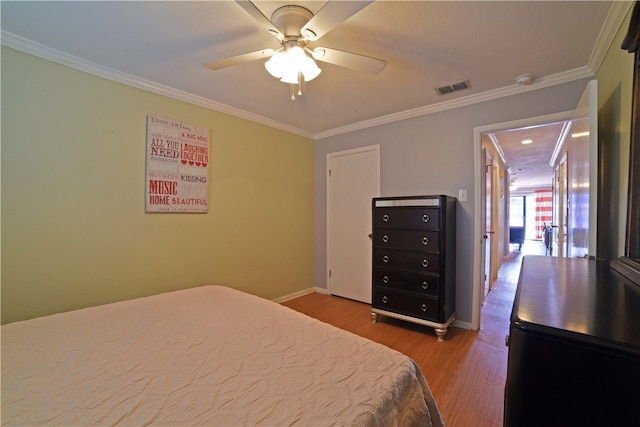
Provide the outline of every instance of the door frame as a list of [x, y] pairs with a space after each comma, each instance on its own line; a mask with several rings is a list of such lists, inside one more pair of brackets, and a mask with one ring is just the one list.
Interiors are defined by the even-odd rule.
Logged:
[[[484, 268], [481, 276], [483, 280], [482, 287], [482, 304], [492, 287], [494, 272], [494, 263], [496, 255], [494, 241], [496, 240], [495, 231], [495, 224], [496, 216], [494, 210], [496, 200], [494, 188], [494, 172], [495, 162], [494, 158], [486, 148], [482, 148], [484, 159], [484, 169], [483, 182], [481, 186], [483, 192], [481, 196], [484, 200], [482, 212], [483, 217], [480, 224], [484, 224], [483, 233], [484, 243], [481, 247], [482, 251], [482, 264]], [[489, 208], [486, 203], [490, 204]]]
[[568, 223], [568, 203], [567, 199], [568, 191], [568, 182], [567, 177], [568, 159], [566, 151], [558, 163], [554, 173], [554, 185], [553, 222], [557, 227], [556, 229], [557, 251], [555, 252], [557, 257], [563, 258], [567, 256]]
[[482, 134], [510, 129], [575, 119], [575, 109], [569, 111], [511, 121], [473, 127], [474, 175], [474, 204], [473, 241], [472, 308], [472, 317], [470, 327], [472, 331], [480, 329], [483, 286], [482, 276], [484, 269], [482, 262], [482, 246], [485, 240], [483, 236], [484, 226], [481, 222], [484, 205], [482, 185], [483, 181], [482, 176], [485, 172], [484, 165], [485, 161], [482, 151]]

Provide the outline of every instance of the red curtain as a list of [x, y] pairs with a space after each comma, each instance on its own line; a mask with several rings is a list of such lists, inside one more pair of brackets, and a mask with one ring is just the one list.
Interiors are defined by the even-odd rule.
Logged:
[[545, 225], [550, 226], [552, 221], [552, 190], [534, 190], [535, 198], [535, 209], [536, 213], [535, 218], [535, 230], [536, 238], [542, 238], [543, 232]]

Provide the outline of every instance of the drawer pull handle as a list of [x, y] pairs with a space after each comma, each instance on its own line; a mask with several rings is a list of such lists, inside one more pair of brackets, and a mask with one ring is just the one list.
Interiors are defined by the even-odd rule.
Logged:
[[386, 255], [384, 256], [383, 257], [383, 262], [387, 263], [389, 261], [389, 257]]
[[422, 218], [423, 220], [423, 222], [427, 223], [430, 219], [429, 215], [425, 214], [424, 214]]
[[425, 281], [423, 281], [422, 283], [422, 287], [425, 291], [426, 290], [429, 288], [429, 283]]
[[387, 277], [386, 274], [383, 278], [383, 283], [387, 284], [389, 281], [388, 275]]
[[382, 298], [382, 302], [386, 304], [388, 301], [388, 300], [387, 296], [383, 296]]
[[427, 244], [428, 246], [429, 240], [426, 236], [422, 238], [422, 244], [426, 246]]
[[427, 268], [429, 264], [429, 261], [425, 259], [422, 262], [422, 266], [425, 268]]
[[388, 222], [389, 218], [389, 217], [386, 213], [382, 218], [384, 222]]
[[384, 235], [382, 239], [383, 241], [383, 242], [387, 243], [389, 240], [389, 239], [388, 235]]
[[421, 310], [424, 312], [426, 312], [428, 308], [426, 304], [423, 303], [421, 306]]

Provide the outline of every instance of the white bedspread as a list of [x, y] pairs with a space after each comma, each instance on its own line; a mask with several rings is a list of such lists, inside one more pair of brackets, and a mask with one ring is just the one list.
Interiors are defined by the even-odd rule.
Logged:
[[225, 426], [248, 425], [294, 425], [309, 426], [322, 425], [434, 426], [443, 424], [428, 386], [420, 370], [410, 358], [386, 347], [316, 320], [275, 303], [225, 287], [206, 286], [59, 314], [2, 326], [2, 424], [9, 425], [87, 426], [92, 425], [212, 425]]

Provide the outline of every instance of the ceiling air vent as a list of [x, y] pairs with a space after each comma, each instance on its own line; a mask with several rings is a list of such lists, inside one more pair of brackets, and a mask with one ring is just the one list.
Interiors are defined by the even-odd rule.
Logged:
[[461, 82], [439, 87], [435, 89], [439, 96], [440, 95], [444, 95], [465, 89], [470, 88], [470, 84], [468, 80]]

